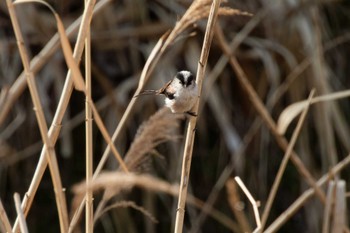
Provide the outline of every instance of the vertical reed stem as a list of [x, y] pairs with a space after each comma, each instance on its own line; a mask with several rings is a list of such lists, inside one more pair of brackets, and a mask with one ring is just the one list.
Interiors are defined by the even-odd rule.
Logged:
[[[187, 194], [192, 156], [193, 147], [195, 134], [195, 128], [197, 120], [197, 117], [191, 117], [188, 125], [185, 146], [184, 151], [180, 185], [179, 192], [178, 206], [176, 216], [174, 233], [181, 233], [183, 229], [184, 216], [185, 212], [185, 206]], [[201, 92], [203, 79], [204, 79], [205, 70], [208, 58], [212, 40], [214, 32], [214, 26], [216, 21], [217, 15], [221, 0], [213, 0], [211, 7], [207, 25], [200, 58], [197, 70], [197, 76], [196, 81], [198, 86], [199, 96]], [[199, 97], [194, 108], [195, 113], [198, 113], [199, 105]]]
[[[86, 120], [85, 124], [86, 136], [86, 184], [88, 188], [92, 179], [93, 169], [93, 143], [92, 112], [91, 108], [89, 104], [88, 100], [92, 98], [91, 95], [91, 42], [90, 25], [85, 29], [87, 30], [86, 34], [85, 45], [85, 81], [86, 97], [85, 106]], [[86, 213], [85, 220], [86, 233], [93, 233], [93, 194], [91, 189], [86, 189], [86, 205], [85, 209]], [[89, 1], [85, 0], [85, 6], [86, 8]]]

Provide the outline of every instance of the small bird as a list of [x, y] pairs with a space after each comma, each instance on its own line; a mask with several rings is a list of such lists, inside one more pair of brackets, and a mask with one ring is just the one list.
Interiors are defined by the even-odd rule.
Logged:
[[198, 90], [197, 85], [191, 72], [183, 70], [177, 73], [175, 77], [158, 90], [143, 90], [140, 94], [135, 96], [136, 97], [143, 95], [165, 95], [165, 106], [169, 108], [174, 113], [184, 113], [188, 114], [192, 116], [197, 116], [196, 113], [191, 111], [198, 97]]

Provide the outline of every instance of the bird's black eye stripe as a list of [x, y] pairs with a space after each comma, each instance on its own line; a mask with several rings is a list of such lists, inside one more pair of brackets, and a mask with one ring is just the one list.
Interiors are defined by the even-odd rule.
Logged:
[[194, 78], [192, 74], [190, 74], [187, 80], [188, 84], [191, 84]]
[[180, 71], [178, 74], [177, 72], [176, 78], [179, 79], [179, 80], [183, 86], [185, 82], [184, 77], [184, 76]]

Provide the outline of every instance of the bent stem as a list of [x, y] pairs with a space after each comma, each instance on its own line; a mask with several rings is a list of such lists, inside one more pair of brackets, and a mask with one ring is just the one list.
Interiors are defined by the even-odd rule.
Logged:
[[[175, 233], [181, 233], [183, 228], [184, 215], [185, 211], [185, 205], [186, 201], [190, 170], [195, 133], [195, 128], [197, 120], [197, 117], [191, 117], [188, 125], [185, 145], [183, 157], [183, 162], [182, 166], [181, 179], [179, 190], [178, 208], [177, 209], [175, 224]], [[200, 97], [201, 92], [203, 79], [211, 45], [212, 40], [214, 33], [214, 26], [216, 21], [217, 15], [221, 0], [214, 0], [211, 6], [210, 12], [204, 38], [203, 45], [199, 62], [197, 70], [197, 76], [196, 80]], [[199, 97], [194, 107], [194, 112], [198, 114], [199, 104]]]
[[247, 188], [244, 184], [240, 177], [237, 176], [234, 178], [237, 183], [243, 191], [244, 193], [247, 197], [251, 203], [252, 207], [253, 207], [254, 215], [256, 222], [257, 227], [256, 228], [253, 232], [259, 232], [261, 228], [261, 223], [260, 216], [258, 208], [258, 204], [256, 200], [253, 197]]

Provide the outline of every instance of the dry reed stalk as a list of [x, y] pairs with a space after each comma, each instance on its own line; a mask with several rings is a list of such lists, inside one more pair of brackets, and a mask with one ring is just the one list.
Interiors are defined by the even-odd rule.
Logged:
[[276, 176], [276, 178], [275, 178], [267, 200], [265, 206], [264, 211], [262, 216], [262, 220], [261, 231], [263, 231], [267, 221], [272, 205], [277, 193], [279, 185], [280, 185], [282, 178], [291, 155], [291, 153], [295, 145], [301, 130], [310, 106], [313, 97], [315, 92], [316, 91], [312, 90], [307, 101], [307, 105], [303, 111], [301, 116], [300, 117], [296, 127], [293, 133], [290, 141], [284, 155]]
[[[25, 89], [27, 85], [25, 76], [25, 72], [22, 72], [19, 76], [11, 86], [6, 95], [6, 99], [0, 102], [0, 125], [2, 125], [15, 101], [19, 98]], [[45, 65], [48, 60], [58, 49], [60, 44], [59, 33], [57, 32], [49, 41], [44, 47], [30, 62], [30, 67], [31, 71], [35, 74]], [[84, 15], [89, 15], [87, 14], [83, 14], [83, 17], [80, 17], [73, 22], [67, 29], [66, 32], [67, 36], [73, 35], [80, 27], [84, 27], [86, 24], [86, 16], [84, 19]], [[95, 14], [99, 13], [111, 0], [100, 0], [96, 5], [92, 13]]]
[[253, 197], [247, 188], [244, 184], [242, 180], [237, 176], [234, 178], [237, 183], [240, 187], [251, 203], [252, 207], [253, 207], [254, 215], [256, 223], [257, 226], [253, 232], [254, 233], [260, 232], [261, 228], [261, 223], [259, 211], [258, 209], [259, 205], [258, 203]]
[[119, 163], [120, 166], [124, 172], [128, 172], [128, 169], [122, 158], [120, 154], [116, 148], [100, 116], [93, 102], [89, 96], [87, 96], [86, 100], [90, 106], [93, 113], [93, 114], [96, 124], [98, 127], [104, 139], [107, 143], [111, 149], [112, 152], [116, 159]]
[[337, 180], [335, 186], [335, 195], [334, 202], [335, 200], [334, 206], [333, 217], [333, 221], [332, 228], [330, 232], [335, 233], [343, 233], [346, 228], [348, 232], [349, 230], [347, 229], [346, 210], [347, 206], [346, 199], [346, 182], [343, 180]]
[[[166, 193], [174, 197], [178, 196], [179, 186], [176, 184], [171, 184], [156, 177], [146, 174], [140, 174], [117, 172], [102, 172], [99, 176], [94, 179], [90, 185], [89, 189], [90, 188], [94, 191], [109, 189], [115, 189], [114, 193], [118, 193], [124, 190], [129, 190], [133, 187], [138, 187], [152, 191], [156, 193]], [[238, 227], [231, 219], [222, 213], [215, 209], [211, 209], [207, 214], [216, 220], [224, 226], [233, 231], [237, 231]], [[74, 198], [73, 203], [81, 203], [80, 199], [84, 198], [84, 194], [86, 190], [86, 182], [81, 182], [74, 186], [72, 190], [75, 194]], [[188, 199], [188, 203], [200, 209], [204, 208], [204, 203], [200, 200], [189, 194]]]
[[[306, 107], [308, 105], [308, 101], [307, 100], [303, 100], [292, 104], [285, 108], [278, 119], [277, 124], [277, 129], [280, 134], [284, 134], [286, 132], [287, 128], [295, 117], [299, 115]], [[346, 90], [344, 91], [334, 92], [332, 93], [319, 96], [312, 99], [310, 103], [311, 104], [330, 101], [340, 99], [346, 98], [350, 96], [350, 90]]]
[[236, 185], [233, 178], [229, 178], [226, 183], [226, 185], [228, 200], [230, 207], [234, 215], [238, 222], [242, 232], [252, 232], [251, 227], [246, 216], [243, 211], [243, 207], [240, 208], [239, 205], [242, 205], [242, 202], [239, 197], [237, 190]]
[[12, 232], [12, 228], [9, 220], [5, 210], [3, 206], [1, 199], [0, 201], [0, 219], [4, 229], [3, 230], [8, 233], [11, 233]]
[[172, 185], [167, 182], [147, 174], [142, 174], [138, 175], [133, 173], [115, 172], [102, 172], [98, 177], [94, 179], [88, 187], [87, 187], [85, 182], [81, 182], [73, 186], [72, 190], [77, 196], [74, 198], [77, 199], [82, 198], [87, 188], [95, 191], [106, 189], [116, 189], [115, 193], [118, 193], [123, 190], [127, 190], [133, 187], [139, 187], [156, 192], [162, 192], [171, 194], [176, 196], [177, 192], [178, 185]]
[[[307, 44], [306, 40], [312, 41], [310, 49], [307, 49], [306, 52], [309, 56], [313, 57], [310, 68], [313, 85], [317, 89], [320, 94], [327, 94], [331, 92], [330, 84], [328, 81], [329, 77], [328, 72], [328, 66], [323, 55], [323, 48], [321, 28], [320, 24], [321, 20], [319, 13], [319, 9], [315, 7], [310, 13], [310, 17], [313, 22], [307, 25], [308, 29], [306, 30], [300, 30], [300, 36], [303, 38], [302, 43]], [[327, 163], [323, 163], [323, 171], [328, 171], [328, 169], [336, 164], [338, 160], [336, 146], [333, 124], [332, 113], [337, 111], [337, 109], [332, 107], [330, 103], [325, 102], [314, 107], [317, 115], [314, 119], [315, 129], [318, 134], [323, 136], [318, 137], [321, 159]], [[307, 20], [303, 17], [300, 17], [301, 20]]]
[[[292, 204], [276, 219], [274, 221], [264, 232], [265, 233], [270, 233], [277, 232], [279, 228], [293, 216], [316, 192], [314, 188], [312, 187], [307, 190], [295, 200], [293, 204]], [[319, 188], [326, 184], [329, 180], [333, 178], [335, 174], [337, 174], [340, 172], [350, 164], [350, 154], [349, 154], [341, 161], [336, 165], [326, 174], [321, 177], [316, 183]]]
[[[195, 132], [195, 128], [197, 120], [197, 117], [191, 117], [189, 121], [187, 131], [185, 144], [183, 156], [183, 161], [181, 174], [181, 178], [177, 210], [175, 224], [174, 233], [181, 233], [183, 230], [183, 226], [188, 185], [190, 176], [190, 171], [192, 156], [194, 142]], [[198, 64], [196, 82], [197, 83], [199, 96], [200, 96], [206, 67], [210, 49], [212, 40], [214, 33], [214, 28], [218, 12], [220, 6], [221, 0], [213, 0], [210, 10], [201, 53], [201, 55]], [[199, 104], [199, 97], [194, 107], [194, 112], [198, 114]]]
[[334, 202], [335, 186], [335, 183], [332, 179], [328, 184], [327, 191], [327, 197], [324, 211], [322, 229], [322, 233], [327, 233], [329, 232], [329, 228], [332, 211], [332, 207]]
[[[229, 62], [233, 70], [236, 72], [238, 80], [249, 97], [253, 105], [272, 134], [274, 136], [277, 143], [282, 149], [284, 151], [286, 151], [288, 147], [288, 142], [285, 137], [279, 134], [276, 123], [275, 122], [264, 105], [256, 92], [252, 86], [249, 82], [247, 77], [242, 68], [235, 57], [230, 53], [230, 49], [225, 39], [221, 30], [218, 30], [218, 41], [223, 51], [229, 58]], [[315, 181], [311, 174], [300, 159], [293, 149], [291, 152], [291, 160], [294, 164], [300, 174], [306, 179], [307, 183], [311, 186], [316, 189], [316, 194], [323, 204], [325, 201], [325, 195], [323, 191], [317, 186]]]
[[60, 224], [61, 232], [66, 232], [68, 228], [68, 218], [66, 202], [65, 197], [63, 190], [58, 167], [56, 155], [51, 141], [48, 136], [48, 130], [37, 89], [33, 73], [30, 69], [30, 64], [28, 54], [25, 47], [23, 38], [14, 8], [14, 6], [11, 0], [7, 0], [7, 4], [13, 27], [18, 45], [19, 50], [23, 66], [25, 71], [29, 89], [34, 106], [34, 108], [42, 139], [44, 144], [48, 149], [46, 153], [46, 158], [49, 164], [50, 171], [53, 183], [55, 194], [59, 218]]
[[[163, 52], [173, 41], [175, 41], [176, 37], [186, 29], [192, 25], [196, 22], [208, 16], [211, 8], [211, 5], [212, 1], [210, 0], [195, 0], [190, 6], [187, 10], [183, 16], [176, 24], [174, 28], [169, 35], [169, 36], [162, 49]], [[236, 15], [242, 15], [251, 16], [252, 14], [235, 9], [233, 9], [225, 7], [220, 7], [218, 10], [218, 15], [226, 16], [231, 15], [229, 16]]]
[[101, 212], [96, 216], [95, 221], [99, 218], [104, 214], [112, 209], [119, 208], [129, 208], [129, 207], [139, 211], [140, 212], [154, 223], [158, 223], [158, 221], [151, 213], [141, 206], [137, 205], [135, 202], [129, 201], [119, 201], [119, 202], [112, 204], [107, 207]]
[[[55, 144], [58, 138], [61, 127], [61, 123], [65, 112], [66, 111], [73, 88], [73, 81], [71, 77], [71, 73], [72, 72], [68, 71], [66, 81], [63, 89], [61, 95], [55, 114], [54, 118], [49, 131], [49, 137], [53, 144]], [[35, 195], [44, 173], [48, 162], [45, 157], [46, 152], [48, 147], [44, 146], [41, 152], [40, 159], [39, 161], [29, 188], [23, 200], [22, 206], [25, 215], [27, 215], [34, 199]], [[86, 36], [86, 27], [90, 24], [92, 16], [94, 5], [95, 0], [91, 0], [87, 5], [84, 11], [81, 22], [77, 40], [75, 47], [73, 56], [77, 64], [80, 60], [82, 53]], [[16, 221], [13, 228], [16, 233], [18, 226], [18, 221]], [[43, 65], [43, 63], [34, 63], [33, 59], [33, 69], [35, 66], [35, 64], [40, 64], [37, 66]], [[101, 1], [101, 8], [103, 7], [102, 3], [106, 3]], [[51, 51], [49, 46], [47, 51]], [[40, 58], [37, 59], [40, 61]]]
[[[92, 110], [87, 100], [85, 103], [85, 130], [86, 136], [85, 134], [86, 162], [86, 183], [88, 187], [92, 180], [93, 170], [93, 128]], [[91, 99], [92, 90], [91, 89], [91, 42], [90, 25], [89, 25], [86, 32], [85, 47], [85, 82], [86, 98]], [[93, 194], [91, 190], [87, 189], [86, 191], [85, 222], [85, 233], [92, 233], [94, 225], [93, 218], [94, 213], [93, 210]], [[87, 7], [88, 1], [89, 0], [85, 0], [85, 7]]]
[[19, 221], [20, 227], [22, 233], [28, 233], [28, 229], [24, 214], [23, 215], [23, 211], [21, 207], [21, 202], [20, 197], [18, 193], [16, 193], [14, 194], [14, 198], [15, 206], [16, 210]]

